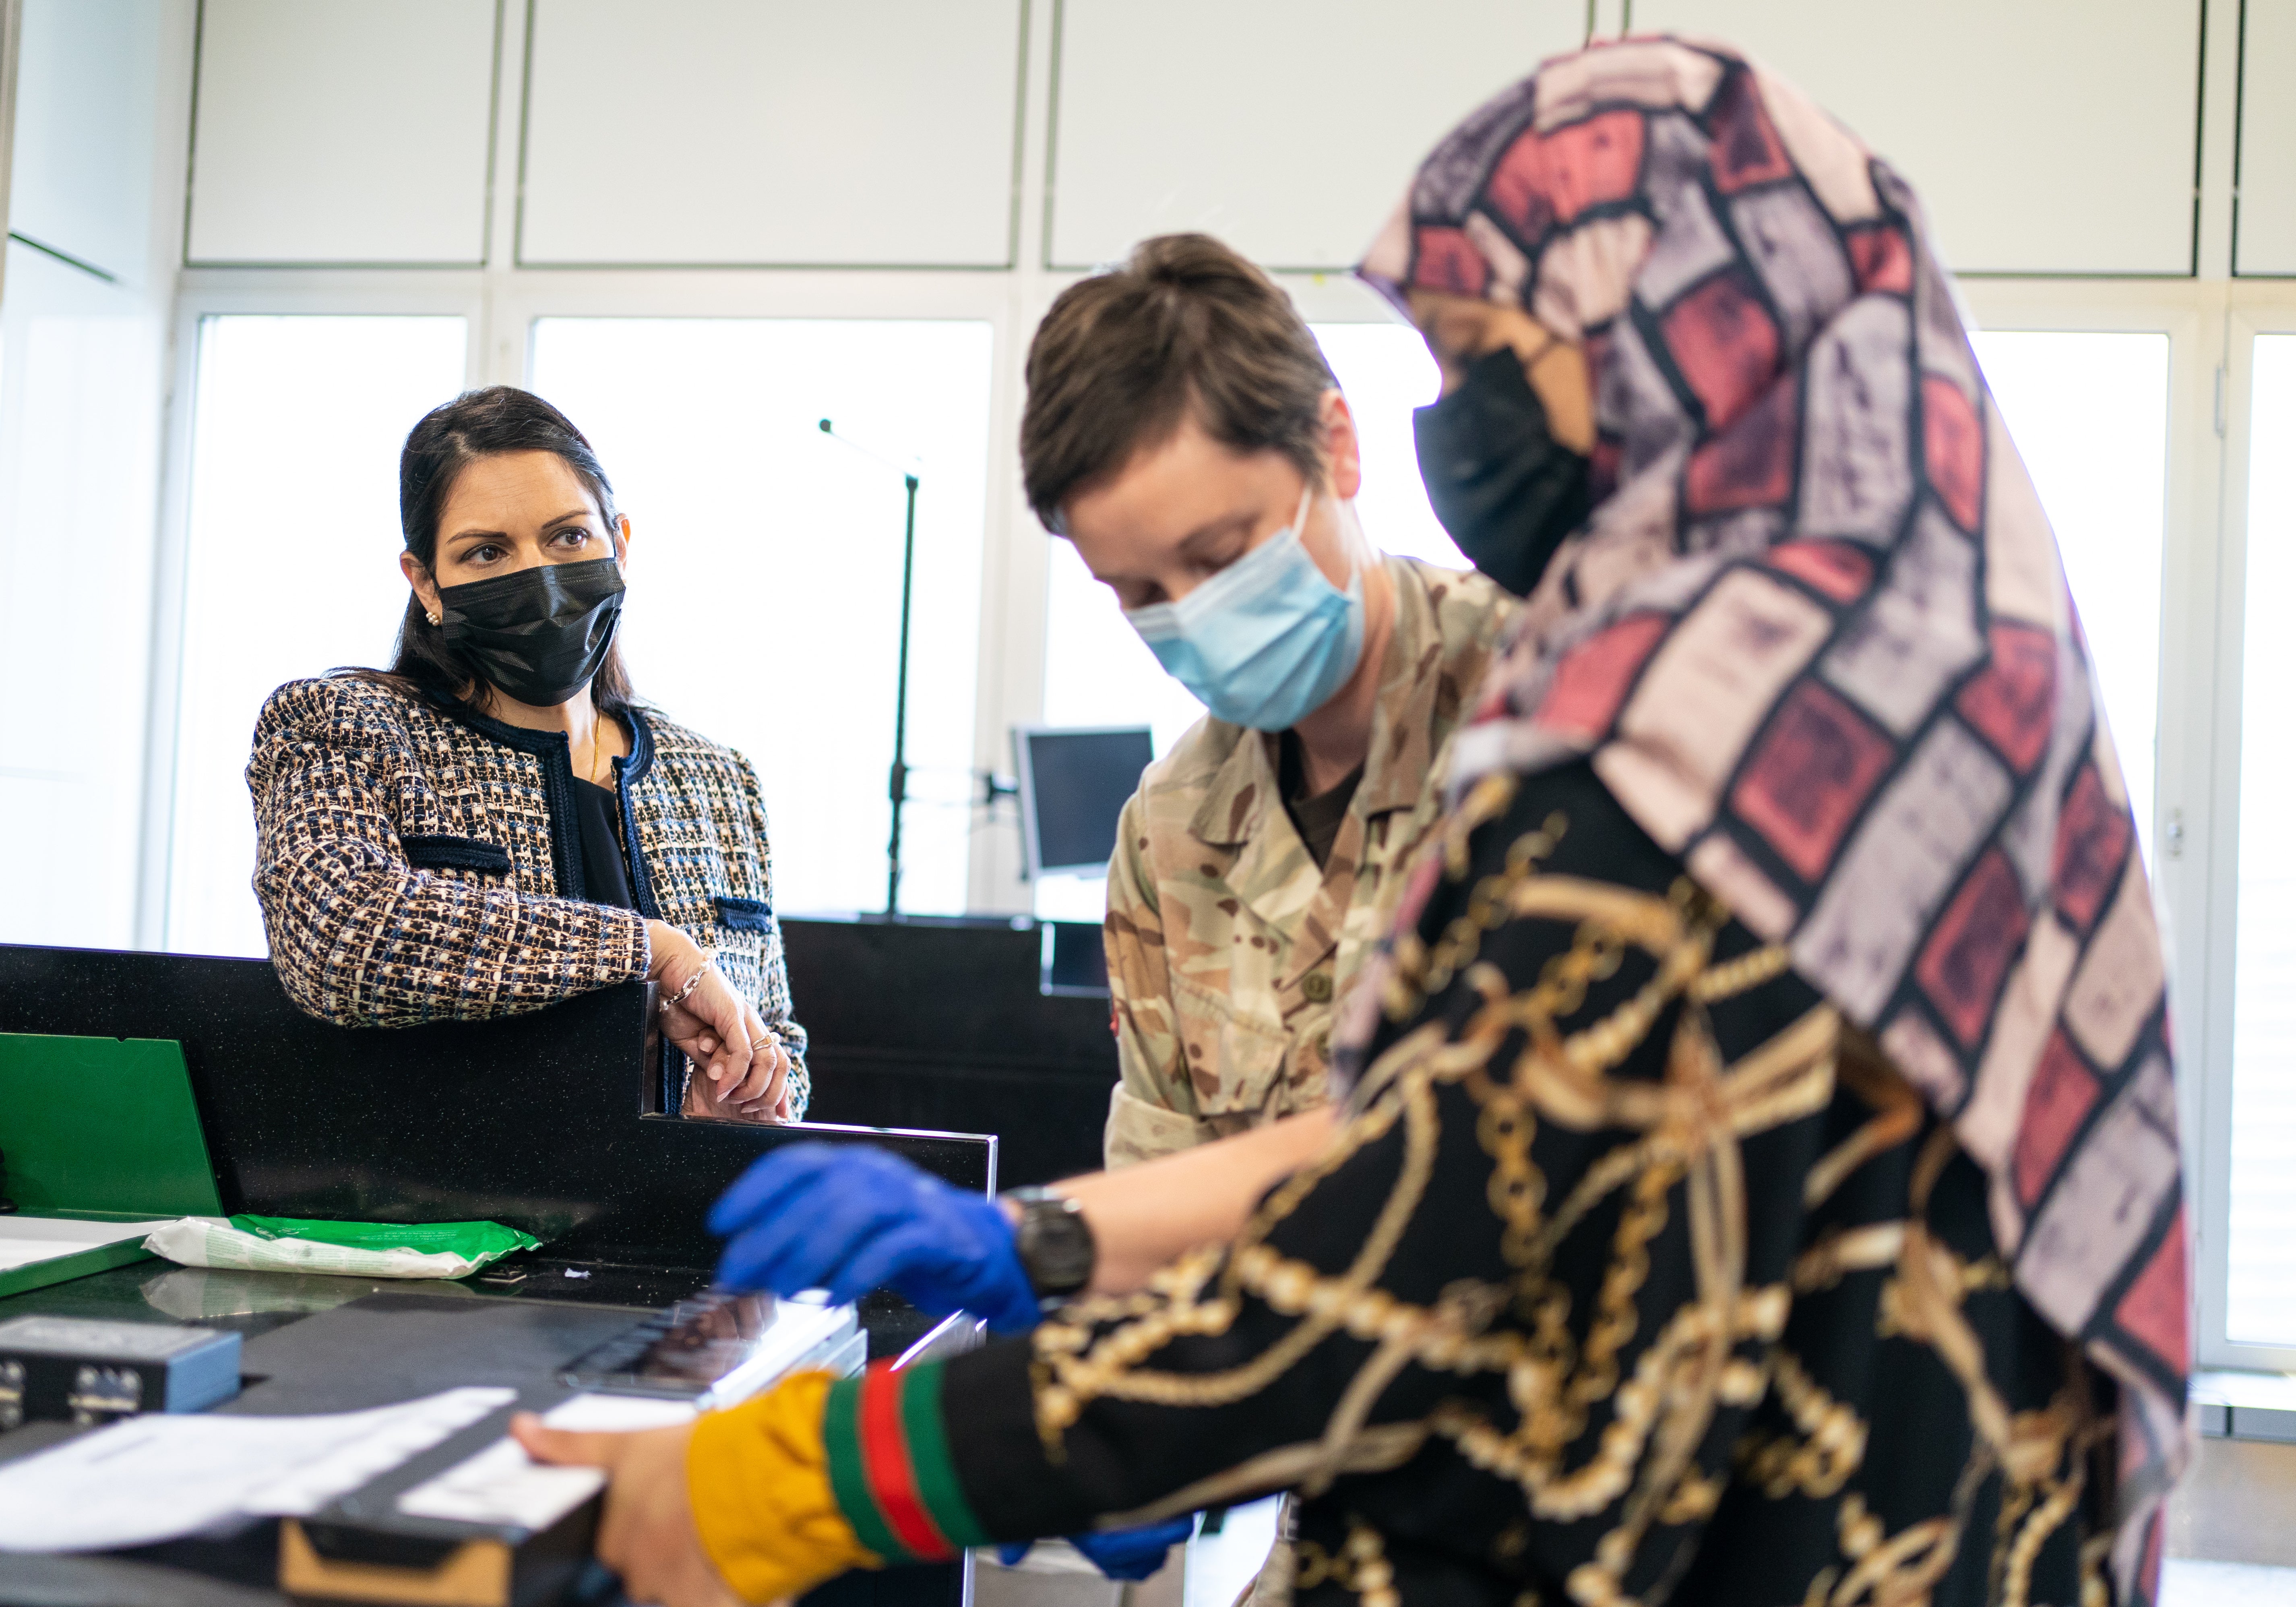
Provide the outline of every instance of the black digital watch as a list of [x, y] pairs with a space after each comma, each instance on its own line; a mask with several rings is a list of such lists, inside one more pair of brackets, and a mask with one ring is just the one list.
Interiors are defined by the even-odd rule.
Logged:
[[1000, 1197], [1018, 1209], [1015, 1249], [1034, 1291], [1046, 1305], [1057, 1305], [1078, 1294], [1089, 1283], [1095, 1264], [1096, 1248], [1079, 1202], [1039, 1185], [1009, 1190]]

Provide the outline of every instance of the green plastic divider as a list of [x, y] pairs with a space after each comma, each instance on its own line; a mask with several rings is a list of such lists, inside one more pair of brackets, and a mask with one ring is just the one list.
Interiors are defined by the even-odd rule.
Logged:
[[[224, 1214], [181, 1046], [176, 1041], [0, 1033], [0, 1154], [6, 1156], [8, 1196], [24, 1216], [127, 1221]], [[0, 1271], [0, 1295], [40, 1286], [144, 1258], [140, 1243], [128, 1241]], [[6, 1236], [7, 1216], [0, 1216], [0, 1237]]]

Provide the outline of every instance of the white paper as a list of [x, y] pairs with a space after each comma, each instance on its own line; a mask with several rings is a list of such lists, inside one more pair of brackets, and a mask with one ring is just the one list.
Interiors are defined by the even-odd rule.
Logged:
[[513, 1399], [515, 1391], [500, 1388], [462, 1388], [366, 1412], [308, 1416], [267, 1416], [154, 1414], [133, 1418], [0, 1467], [0, 1551], [71, 1552], [151, 1544], [196, 1533], [237, 1515], [308, 1512], [440, 1441]]
[[0, 1271], [5, 1271], [129, 1239], [140, 1239], [167, 1224], [162, 1221], [102, 1222], [72, 1219], [13, 1216], [0, 1218]]
[[[406, 1514], [544, 1529], [603, 1485], [603, 1472], [590, 1468], [548, 1466], [534, 1463], [515, 1440], [505, 1438], [440, 1475], [403, 1494], [396, 1505]], [[699, 1415], [692, 1401], [586, 1392], [565, 1400], [545, 1414], [541, 1421], [549, 1428], [578, 1432], [632, 1432], [684, 1424]]]
[[242, 1510], [258, 1515], [304, 1516], [413, 1458], [515, 1398], [515, 1391], [507, 1388], [463, 1387], [389, 1409], [373, 1429], [307, 1463], [300, 1464], [250, 1494]]
[[594, 1467], [544, 1465], [534, 1463], [517, 1442], [505, 1438], [430, 1480], [400, 1495], [396, 1505], [405, 1514], [480, 1523], [512, 1525], [532, 1531], [543, 1530], [605, 1485], [605, 1472]]
[[[440, 1475], [404, 1493], [396, 1504], [403, 1513], [473, 1522], [510, 1524], [533, 1530], [544, 1529], [604, 1484], [603, 1471], [588, 1468], [548, 1466], [534, 1463], [516, 1441], [505, 1438]], [[586, 1392], [565, 1400], [544, 1414], [541, 1421], [549, 1428], [578, 1432], [632, 1432], [687, 1423], [699, 1414], [692, 1401]]]
[[690, 1423], [699, 1413], [692, 1401], [648, 1397], [586, 1393], [570, 1398], [544, 1414], [541, 1421], [549, 1428], [582, 1432], [631, 1432]]
[[1283, 1497], [1279, 1494], [1229, 1508], [1222, 1527], [1217, 1533], [1198, 1533], [1187, 1544], [1183, 1578], [1183, 1607], [1226, 1607], [1245, 1593], [1266, 1562], [1277, 1537]]

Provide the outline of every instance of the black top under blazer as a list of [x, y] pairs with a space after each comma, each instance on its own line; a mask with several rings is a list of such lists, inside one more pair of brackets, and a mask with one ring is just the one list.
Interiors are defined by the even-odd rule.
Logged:
[[586, 889], [569, 742], [564, 734], [519, 728], [368, 679], [340, 675], [283, 685], [259, 713], [248, 776], [258, 833], [254, 889], [262, 907], [274, 964], [289, 996], [307, 1013], [345, 1027], [386, 1027], [514, 1014], [646, 974], [650, 958], [644, 918], [663, 919], [717, 952], [719, 969], [791, 1052], [792, 1107], [801, 1116], [809, 1098], [805, 1030], [792, 1019], [781, 934], [774, 916], [767, 815], [755, 770], [743, 756], [646, 711], [627, 713], [633, 752], [614, 761], [636, 909], [594, 902]]

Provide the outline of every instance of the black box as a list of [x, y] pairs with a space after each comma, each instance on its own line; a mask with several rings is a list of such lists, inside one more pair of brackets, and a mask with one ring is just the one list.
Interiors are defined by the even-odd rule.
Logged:
[[31, 1316], [0, 1323], [0, 1432], [29, 1421], [66, 1421], [87, 1425], [144, 1412], [195, 1412], [230, 1397], [239, 1390], [242, 1337], [234, 1332], [156, 1324]]

